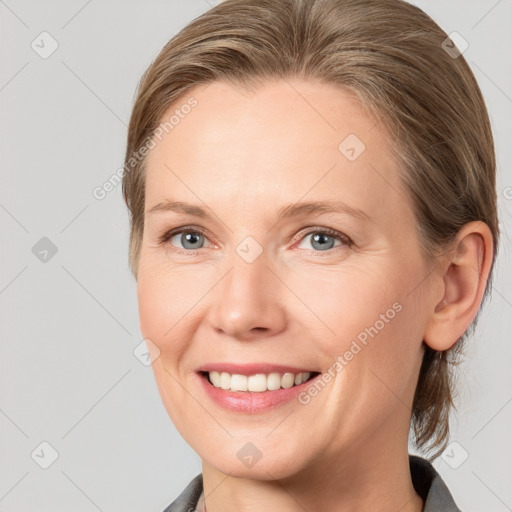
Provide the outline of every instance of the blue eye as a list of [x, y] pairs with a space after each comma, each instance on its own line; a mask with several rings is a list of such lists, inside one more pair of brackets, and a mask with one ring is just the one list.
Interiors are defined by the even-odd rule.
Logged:
[[[204, 233], [196, 228], [188, 228], [184, 227], [166, 232], [158, 239], [161, 245], [169, 244], [179, 251], [194, 255], [197, 250], [204, 248], [204, 243], [208, 239]], [[329, 228], [317, 228], [309, 230], [306, 234], [302, 234], [300, 241], [301, 245], [311, 235], [311, 243], [314, 252], [325, 252], [340, 246], [351, 247], [353, 244], [350, 238], [342, 233]], [[302, 249], [311, 250], [311, 247], [301, 247]], [[172, 242], [173, 238], [177, 241]], [[336, 245], [336, 241], [340, 242]]]
[[[310, 243], [313, 247], [313, 248], [322, 252], [334, 248], [336, 240], [340, 241], [340, 245], [347, 244], [348, 242], [345, 236], [343, 239], [341, 234], [333, 230], [328, 229], [326, 230], [318, 230], [308, 232], [302, 239], [301, 242], [305, 241], [309, 236], [311, 241]], [[306, 249], [310, 249], [307, 246]]]
[[205, 237], [202, 233], [194, 231], [183, 231], [175, 234], [169, 237], [169, 242], [174, 238], [179, 237], [179, 241], [182, 245], [184, 249], [189, 249], [193, 250], [202, 248], [201, 242], [204, 244]]
[[[334, 229], [326, 228], [316, 228], [311, 230], [301, 237], [301, 243], [311, 235], [311, 244], [315, 250], [315, 252], [326, 252], [340, 246], [351, 247], [353, 244], [349, 237]], [[338, 245], [334, 245], [337, 239], [340, 243]], [[304, 249], [310, 250], [308, 246]]]

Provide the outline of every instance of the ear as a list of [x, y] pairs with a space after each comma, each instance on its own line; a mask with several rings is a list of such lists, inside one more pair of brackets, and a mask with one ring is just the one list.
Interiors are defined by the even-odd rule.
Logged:
[[464, 225], [459, 232], [444, 261], [441, 273], [436, 278], [442, 280], [440, 288], [443, 292], [434, 300], [431, 313], [424, 335], [424, 341], [428, 346], [437, 351], [442, 351], [450, 349], [471, 324], [477, 313], [481, 303], [491, 268], [493, 256], [493, 241], [492, 234], [487, 224], [480, 221], [475, 221]]

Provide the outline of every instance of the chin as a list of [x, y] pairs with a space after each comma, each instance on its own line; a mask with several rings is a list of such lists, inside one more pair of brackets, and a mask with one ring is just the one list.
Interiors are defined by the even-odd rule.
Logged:
[[191, 444], [192, 448], [198, 453], [203, 462], [213, 467], [224, 474], [234, 477], [262, 480], [271, 480], [287, 478], [301, 471], [306, 463], [304, 459], [306, 454], [302, 453], [300, 458], [296, 455], [301, 452], [301, 447], [287, 446], [276, 437], [277, 445], [264, 438], [266, 434], [259, 438], [251, 436], [252, 441], [247, 438], [231, 438], [226, 442], [216, 444], [215, 450], [211, 450], [215, 440], [210, 439], [207, 446], [195, 446]]

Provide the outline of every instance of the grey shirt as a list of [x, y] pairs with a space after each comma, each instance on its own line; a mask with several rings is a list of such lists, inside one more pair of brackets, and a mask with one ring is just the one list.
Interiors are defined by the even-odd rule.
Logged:
[[[420, 495], [424, 502], [423, 512], [460, 512], [444, 482], [430, 463], [426, 460], [416, 456], [410, 455], [409, 458], [412, 481], [416, 492]], [[188, 485], [178, 497], [162, 512], [194, 512], [203, 490], [202, 474], [198, 474]]]

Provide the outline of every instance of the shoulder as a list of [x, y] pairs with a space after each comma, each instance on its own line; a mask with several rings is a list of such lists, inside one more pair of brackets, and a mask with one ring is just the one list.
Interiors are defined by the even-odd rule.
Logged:
[[450, 492], [442, 479], [430, 462], [418, 456], [410, 455], [409, 460], [412, 480], [416, 491], [422, 498], [424, 502], [424, 512], [461, 512], [457, 506]]
[[182, 492], [163, 512], [193, 512], [203, 489], [203, 485], [202, 474], [200, 473], [192, 480]]

